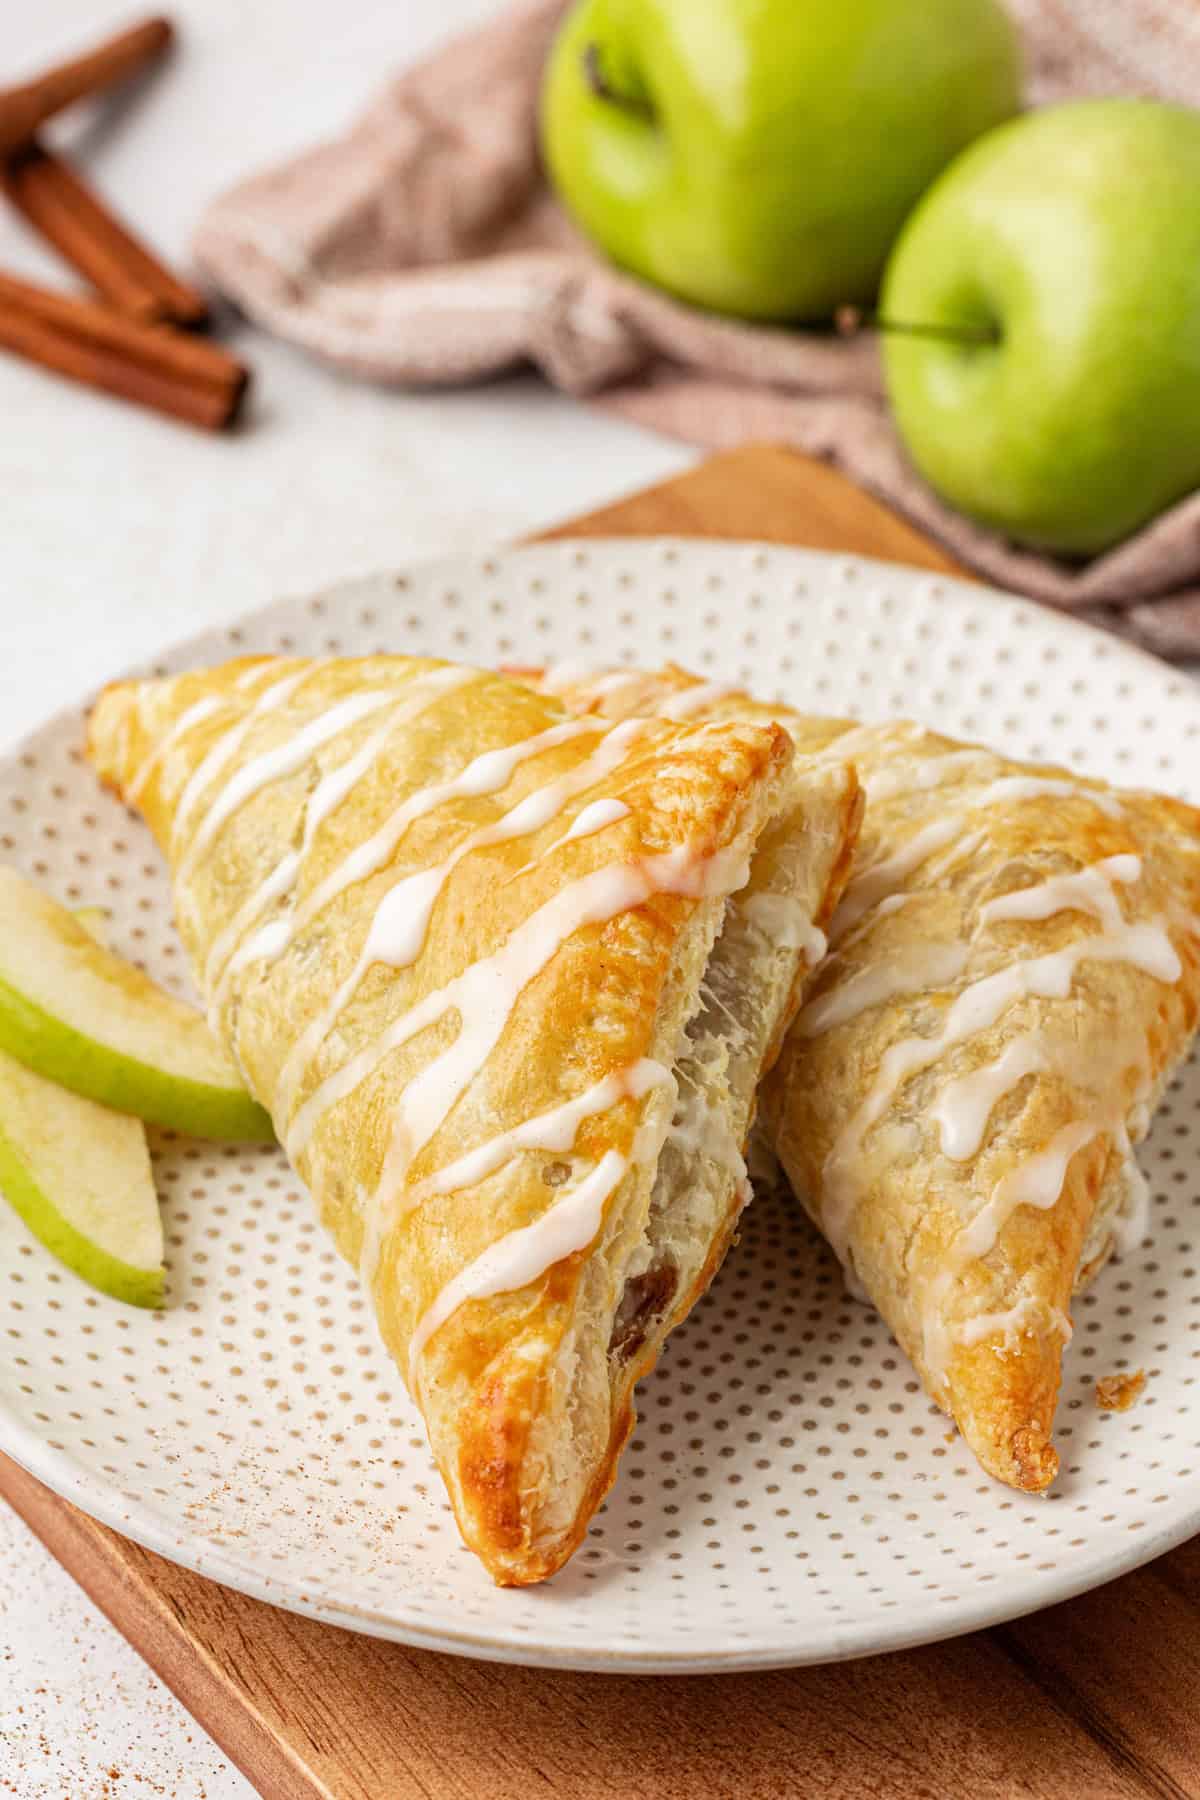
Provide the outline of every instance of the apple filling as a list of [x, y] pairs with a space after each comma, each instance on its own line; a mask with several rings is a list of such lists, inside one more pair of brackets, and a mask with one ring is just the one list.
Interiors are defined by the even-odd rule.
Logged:
[[[605, 1222], [604, 1253], [590, 1256], [580, 1270], [573, 1322], [560, 1341], [550, 1403], [531, 1429], [523, 1455], [551, 1496], [538, 1515], [536, 1537], [550, 1539], [578, 1515], [588, 1470], [601, 1465], [606, 1445], [619, 1444], [630, 1424], [633, 1385], [653, 1362], [668, 1334], [682, 1320], [719, 1266], [750, 1193], [742, 1151], [753, 1121], [757, 1084], [783, 1036], [803, 973], [820, 945], [812, 918], [826, 891], [825, 857], [829, 846], [808, 829], [806, 778], [789, 768], [735, 845], [750, 861], [750, 880], [733, 894], [705, 896], [678, 942], [659, 997], [655, 1030], [645, 1052], [673, 1076], [647, 1092], [629, 1154], [625, 1205], [612, 1208]], [[564, 1175], [549, 1161], [542, 1173], [554, 1186]], [[576, 1177], [575, 1158], [564, 1158], [567, 1176]]]
[[[685, 1027], [673, 1066], [677, 1095], [674, 1114], [660, 1151], [643, 1240], [631, 1258], [613, 1322], [608, 1355], [615, 1364], [628, 1363], [649, 1342], [659, 1337], [680, 1296], [691, 1296], [703, 1276], [715, 1241], [720, 1255], [728, 1244], [736, 1214], [751, 1196], [742, 1149], [752, 1125], [756, 1087], [769, 1049], [777, 1037], [792, 993], [796, 973], [794, 953], [762, 930], [754, 896], [738, 894], [728, 902], [722, 928], [710, 952], [700, 987], [699, 1007]], [[737, 1196], [736, 1211], [731, 1213], [731, 1189]]]

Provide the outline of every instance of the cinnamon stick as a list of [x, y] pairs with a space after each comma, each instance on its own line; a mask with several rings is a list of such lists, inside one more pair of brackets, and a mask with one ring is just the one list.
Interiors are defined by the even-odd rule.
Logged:
[[10, 275], [0, 273], [0, 346], [75, 380], [208, 429], [219, 429], [231, 423], [240, 409], [250, 377], [244, 365], [216, 345], [163, 326], [148, 325], [115, 312], [103, 304], [45, 290]]
[[173, 39], [173, 28], [166, 18], [156, 17], [125, 31], [89, 51], [50, 70], [31, 81], [0, 92], [0, 156], [8, 153], [26, 142], [44, 122], [68, 106], [138, 72], [165, 51]]
[[34, 227], [118, 309], [146, 322], [169, 319], [188, 326], [204, 324], [208, 309], [203, 296], [168, 270], [91, 191], [64, 159], [34, 141], [0, 166], [0, 182], [6, 195]]

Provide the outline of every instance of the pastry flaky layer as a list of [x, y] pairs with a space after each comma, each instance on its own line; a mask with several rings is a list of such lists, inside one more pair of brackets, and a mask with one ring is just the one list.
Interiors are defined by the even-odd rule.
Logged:
[[589, 676], [567, 667], [531, 676], [578, 713], [619, 718], [631, 710], [679, 717], [783, 722], [802, 752], [854, 759], [868, 800], [851, 883], [829, 927], [830, 948], [763, 1096], [766, 1126], [794, 1187], [855, 1281], [879, 1308], [937, 1402], [950, 1412], [986, 1469], [1015, 1487], [1039, 1491], [1058, 1473], [1051, 1435], [1072, 1293], [1119, 1247], [1133, 1248], [1144, 1233], [1145, 1189], [1132, 1155], [1170, 1071], [1186, 1052], [1200, 1009], [1200, 812], [1170, 798], [1115, 789], [1052, 767], [1023, 765], [908, 724], [863, 727], [799, 714], [670, 668], [656, 675], [616, 669]]
[[465, 1538], [500, 1583], [535, 1582], [565, 1562], [608, 1486], [633, 1419], [632, 1388], [718, 1267], [748, 1193], [742, 1157], [759, 1077], [778, 1051], [847, 876], [862, 806], [856, 774], [843, 760], [805, 767], [774, 723], [580, 719], [526, 686], [447, 663], [381, 656], [357, 660], [257, 659], [108, 689], [91, 714], [88, 751], [99, 773], [145, 815], [171, 863], [178, 924], [217, 1032], [238, 1060], [342, 1251], [363, 1273], [383, 1337], [421, 1408]]

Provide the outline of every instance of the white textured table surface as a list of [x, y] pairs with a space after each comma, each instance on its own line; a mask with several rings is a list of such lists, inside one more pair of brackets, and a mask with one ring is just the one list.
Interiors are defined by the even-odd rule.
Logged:
[[[208, 439], [0, 358], [0, 748], [59, 705], [159, 645], [274, 597], [431, 554], [504, 540], [673, 472], [691, 459], [681, 448], [585, 412], [528, 378], [436, 397], [383, 393], [341, 380], [245, 330], [235, 340], [256, 367], [256, 396], [246, 427], [230, 438]], [[238, 175], [340, 126], [362, 103], [385, 70], [405, 63], [438, 38], [495, 10], [498, 0], [350, 0], [334, 10], [316, 0], [176, 0], [183, 41], [173, 63], [116, 120], [82, 121], [65, 134], [111, 199], [171, 258], [184, 260], [189, 230], [206, 198]], [[14, 1800], [120, 1800], [125, 1794], [187, 1800], [244, 1800], [253, 1790], [0, 1501], [0, 1796]], [[5, 39], [0, 84], [128, 19], [133, 7], [104, 0], [42, 0]], [[15, 223], [0, 217], [0, 265], [67, 281]]]

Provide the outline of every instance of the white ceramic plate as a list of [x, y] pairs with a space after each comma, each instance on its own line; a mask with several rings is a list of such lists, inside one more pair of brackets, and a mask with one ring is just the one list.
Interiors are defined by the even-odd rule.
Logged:
[[[929, 1402], [875, 1314], [846, 1299], [835, 1265], [794, 1210], [768, 1198], [751, 1208], [739, 1247], [640, 1393], [640, 1419], [613, 1494], [571, 1565], [542, 1589], [499, 1592], [461, 1546], [418, 1420], [377, 1338], [354, 1277], [329, 1247], [281, 1154], [162, 1140], [155, 1147], [170, 1253], [170, 1309], [144, 1315], [93, 1294], [66, 1272], [0, 1206], [0, 1447], [94, 1516], [197, 1571], [270, 1602], [407, 1643], [557, 1667], [683, 1671], [794, 1664], [863, 1654], [951, 1635], [1057, 1601], [1117, 1575], [1200, 1529], [1200, 1415], [1194, 1403], [1200, 1324], [1200, 1065], [1195, 1061], [1167, 1095], [1143, 1158], [1154, 1196], [1151, 1239], [1079, 1301], [1057, 1428], [1064, 1473], [1049, 1497], [1031, 1500], [987, 1480]], [[871, 562], [755, 546], [623, 541], [531, 548], [350, 584], [316, 599], [287, 601], [171, 652], [160, 667], [172, 670], [248, 651], [436, 653], [471, 661], [678, 661], [807, 707], [875, 718], [903, 714], [1010, 751], [1200, 798], [1200, 693], [1188, 679], [1092, 630], [981, 589]], [[80, 758], [82, 713], [57, 717], [0, 767], [0, 853], [68, 901], [109, 906], [117, 945], [179, 991], [188, 990], [160, 860], [145, 830], [97, 785]], [[1097, 1376], [1143, 1366], [1150, 1382], [1136, 1411], [1103, 1415], [1093, 1400]]]

